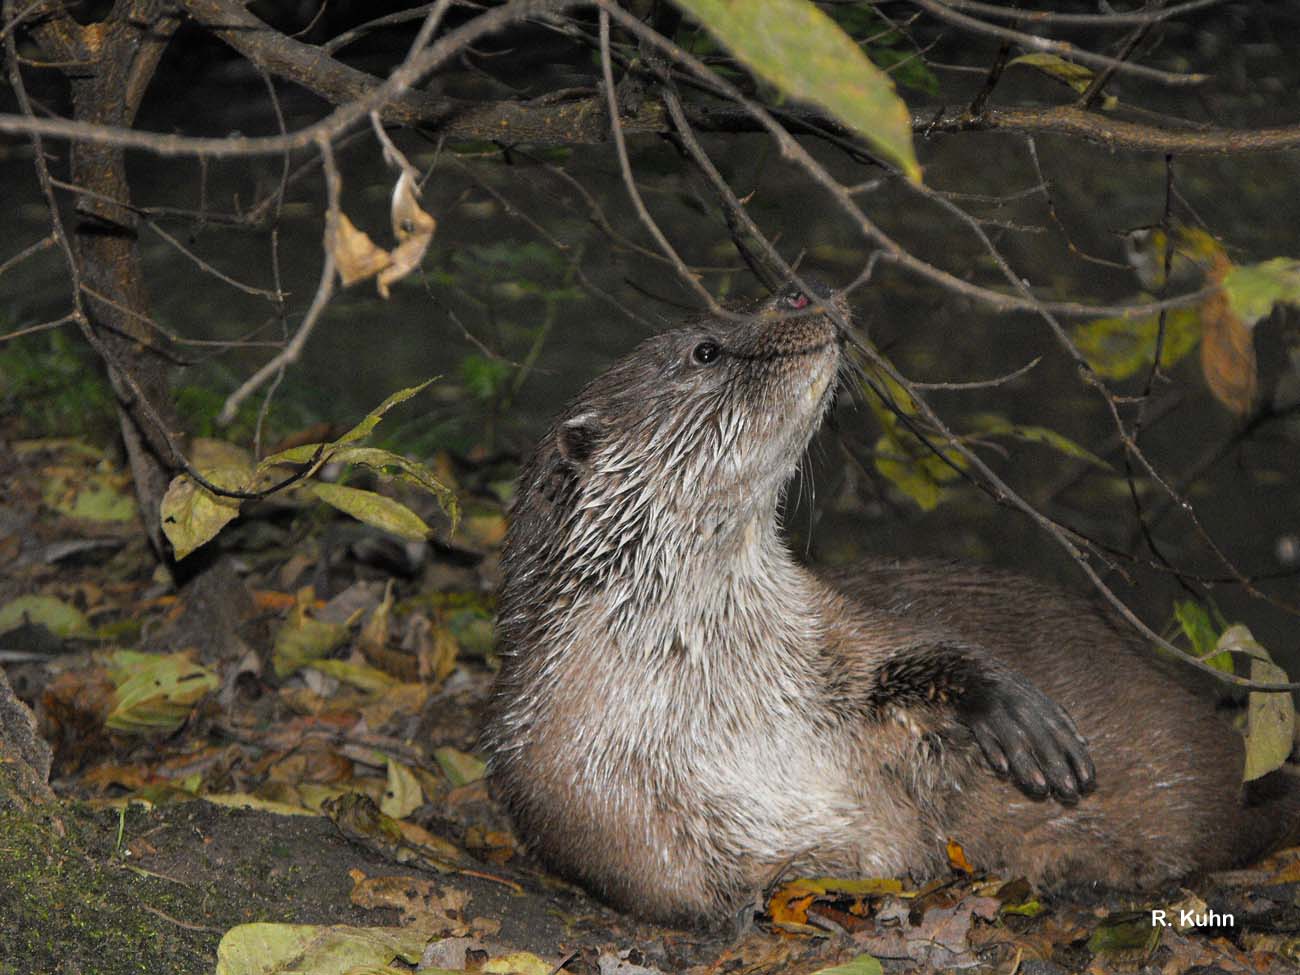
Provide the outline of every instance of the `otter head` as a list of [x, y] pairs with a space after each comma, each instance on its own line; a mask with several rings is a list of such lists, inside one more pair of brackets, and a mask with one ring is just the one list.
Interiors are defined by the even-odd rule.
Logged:
[[814, 302], [794, 287], [745, 310], [739, 319], [698, 318], [648, 340], [590, 384], [562, 416], [553, 431], [555, 454], [588, 488], [587, 495], [627, 495], [631, 482], [644, 482], [678, 517], [761, 502], [788, 479], [823, 414], [833, 388], [840, 359], [839, 331], [829, 315], [817, 311]]
[[639, 603], [688, 575], [674, 570], [695, 557], [733, 556], [758, 535], [771, 535], [781, 491], [795, 469], [831, 398], [841, 358], [840, 329], [818, 303], [828, 303], [844, 320], [846, 305], [818, 289], [819, 302], [792, 288], [747, 309], [737, 319], [699, 318], [645, 341], [585, 388], [544, 438], [524, 472], [506, 550], [506, 583], [519, 572], [535, 582], [546, 576], [565, 589], [601, 587], [616, 581], [629, 582]]

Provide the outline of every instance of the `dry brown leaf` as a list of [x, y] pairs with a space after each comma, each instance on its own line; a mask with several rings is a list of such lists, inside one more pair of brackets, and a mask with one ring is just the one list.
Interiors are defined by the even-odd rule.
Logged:
[[975, 868], [968, 860], [961, 845], [951, 838], [947, 840], [946, 849], [949, 862], [952, 868], [968, 874], [975, 874]]
[[299, 747], [269, 768], [267, 777], [272, 781], [287, 782], [293, 784], [305, 781], [326, 784], [332, 784], [350, 781], [354, 773], [353, 762], [338, 753], [323, 740], [305, 739]]
[[390, 285], [408, 274], [420, 265], [436, 228], [436, 220], [418, 205], [418, 190], [409, 170], [403, 170], [394, 189], [391, 211], [393, 233], [399, 243], [389, 254], [390, 264], [379, 272], [377, 280], [378, 291], [383, 298], [388, 298]]
[[476, 859], [493, 864], [504, 864], [515, 854], [517, 846], [513, 837], [509, 832], [487, 829], [480, 825], [471, 825], [465, 829], [464, 842], [466, 849], [474, 855]]
[[396, 716], [408, 717], [419, 714], [434, 689], [430, 686], [416, 682], [403, 682], [396, 685], [359, 707], [359, 712], [367, 727], [377, 731], [384, 728]]
[[[1211, 392], [1220, 403], [1237, 416], [1245, 416], [1253, 405], [1258, 385], [1256, 355], [1252, 328], [1233, 312], [1226, 292], [1218, 291], [1205, 300], [1201, 310], [1203, 331], [1200, 350], [1202, 373]], [[1225, 260], [1217, 263], [1211, 277], [1217, 281], [1228, 268]]]
[[443, 937], [462, 937], [469, 933], [470, 928], [463, 918], [470, 899], [469, 893], [459, 889], [442, 887], [429, 879], [398, 876], [367, 877], [362, 871], [354, 869], [348, 872], [354, 883], [350, 898], [355, 905], [367, 909], [396, 909], [402, 914], [402, 925], [416, 925], [423, 931]]
[[354, 226], [345, 214], [340, 212], [327, 230], [325, 245], [334, 257], [341, 281], [346, 286], [365, 280], [377, 274], [392, 263], [390, 255], [375, 244], [367, 234]]
[[393, 602], [393, 582], [390, 578], [385, 588], [382, 600], [373, 608], [360, 629], [355, 645], [365, 659], [372, 664], [382, 668], [382, 656], [388, 642], [389, 624]]

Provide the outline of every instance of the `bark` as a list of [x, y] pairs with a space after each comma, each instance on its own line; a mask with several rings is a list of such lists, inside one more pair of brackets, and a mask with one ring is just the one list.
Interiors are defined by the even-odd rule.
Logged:
[[[82, 299], [91, 326], [107, 353], [106, 367], [118, 397], [120, 423], [145, 526], [155, 550], [165, 559], [170, 552], [160, 530], [159, 505], [173, 472], [171, 443], [176, 443], [181, 435], [172, 406], [164, 337], [149, 326], [149, 295], [140, 269], [136, 217], [125, 207], [109, 201], [130, 202], [123, 148], [105, 144], [73, 142], [70, 153], [70, 181], [88, 192], [75, 202], [74, 251], [81, 285], [109, 300], [101, 300], [83, 291]], [[178, 23], [164, 0], [118, 0], [105, 20], [84, 26], [57, 12], [38, 25], [33, 32], [49, 60], [74, 65], [65, 70], [77, 121], [129, 128], [161, 56]], [[162, 431], [144, 415], [137, 393], [146, 399], [166, 429]]]
[[14, 694], [2, 669], [0, 669], [0, 808], [11, 805], [23, 811], [32, 803], [40, 803], [52, 799], [53, 795], [47, 783], [51, 761], [51, 753], [48, 745], [38, 734], [35, 719], [31, 712]]

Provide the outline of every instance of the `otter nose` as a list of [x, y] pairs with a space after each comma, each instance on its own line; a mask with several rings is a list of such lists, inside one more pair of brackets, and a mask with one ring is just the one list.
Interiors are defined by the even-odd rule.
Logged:
[[802, 310], [812, 304], [809, 293], [821, 300], [827, 300], [832, 296], [833, 290], [828, 284], [818, 278], [805, 276], [803, 280], [807, 287], [807, 291], [792, 283], [783, 288], [776, 296], [775, 303], [781, 310], [793, 311]]

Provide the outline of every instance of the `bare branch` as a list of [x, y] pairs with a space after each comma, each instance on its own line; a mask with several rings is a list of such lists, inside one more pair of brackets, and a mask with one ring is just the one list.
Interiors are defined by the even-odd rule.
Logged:
[[1171, 86], [1201, 85], [1209, 79], [1209, 75], [1168, 72], [1130, 63], [1123, 60], [1090, 52], [1068, 42], [1050, 39], [990, 24], [958, 12], [939, 0], [909, 0], [939, 19], [969, 32], [988, 35], [1016, 42], [1030, 50], [1051, 53], [1076, 62], [1116, 70], [1125, 74]]
[[1181, 15], [1221, 4], [1225, 0], [1191, 0], [1160, 10], [1146, 10], [1127, 12], [1114, 11], [1097, 14], [1085, 14], [1017, 8], [971, 0], [945, 0], [945, 5], [958, 10], [967, 10], [986, 18], [1034, 24], [1111, 27], [1152, 24], [1172, 19]]
[[320, 279], [312, 302], [302, 322], [287, 346], [258, 370], [227, 398], [217, 418], [218, 425], [228, 425], [234, 418], [242, 402], [287, 366], [296, 362], [333, 294], [336, 271], [336, 263], [333, 250], [328, 244], [340, 216], [339, 199], [341, 182], [334, 160], [331, 146], [327, 138], [322, 137], [318, 143], [327, 185], [326, 246]]

